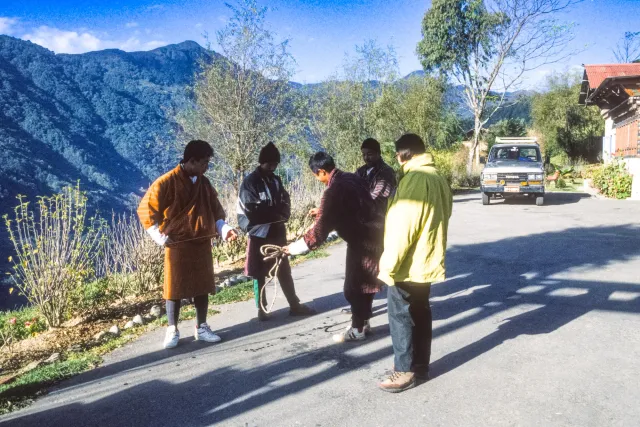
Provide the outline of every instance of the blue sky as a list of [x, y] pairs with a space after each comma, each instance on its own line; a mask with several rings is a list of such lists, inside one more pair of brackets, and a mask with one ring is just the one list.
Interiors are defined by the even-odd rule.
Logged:
[[[118, 48], [129, 51], [146, 50], [191, 39], [204, 45], [206, 32], [212, 35], [225, 24], [229, 12], [222, 0], [17, 0], [0, 0], [0, 33], [31, 40], [59, 53], [77, 53], [108, 48]], [[420, 39], [421, 19], [431, 3], [426, 0], [299, 0], [270, 0], [262, 3], [276, 9], [269, 13], [270, 28], [281, 37], [291, 39], [291, 50], [297, 62], [296, 80], [302, 82], [317, 82], [331, 75], [342, 63], [344, 54], [368, 39], [375, 39], [382, 45], [392, 44], [398, 53], [401, 73], [405, 74], [421, 68], [414, 52], [416, 44]], [[604, 63], [613, 62], [612, 48], [625, 31], [640, 31], [640, 0], [586, 0], [563, 18], [576, 24], [577, 39], [572, 47], [583, 50], [568, 61], [531, 72], [524, 83], [524, 87], [534, 87], [548, 72], [576, 67], [583, 63]]]

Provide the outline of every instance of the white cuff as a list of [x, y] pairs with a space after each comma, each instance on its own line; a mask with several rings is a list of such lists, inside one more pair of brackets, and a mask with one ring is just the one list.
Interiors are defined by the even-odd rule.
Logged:
[[290, 255], [294, 256], [301, 255], [305, 254], [305, 253], [309, 252], [309, 248], [304, 240], [305, 239], [299, 239], [299, 240], [289, 245], [288, 247]]
[[225, 241], [227, 240], [226, 238], [229, 232], [233, 230], [233, 228], [227, 224], [224, 220], [221, 219], [216, 221], [216, 229], [219, 236]]
[[153, 225], [153, 226], [147, 229], [146, 230], [146, 231], [153, 240], [156, 243], [161, 246], [164, 246], [168, 238], [169, 237], [165, 235], [160, 232], [159, 227], [158, 225]]

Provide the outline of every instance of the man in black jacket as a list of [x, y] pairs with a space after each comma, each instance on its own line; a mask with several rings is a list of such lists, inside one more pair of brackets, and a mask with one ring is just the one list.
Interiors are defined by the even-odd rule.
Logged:
[[[249, 235], [245, 268], [245, 274], [254, 278], [258, 283], [258, 294], [265, 285], [265, 279], [273, 261], [264, 261], [260, 249], [263, 245], [268, 244], [283, 246], [287, 245], [285, 223], [289, 220], [291, 207], [289, 195], [284, 188], [281, 180], [274, 172], [280, 162], [280, 154], [276, 146], [271, 142], [261, 149], [259, 157], [259, 166], [244, 179], [240, 189], [238, 203], [238, 222], [241, 229]], [[314, 310], [300, 303], [296, 294], [289, 261], [286, 257], [281, 260], [277, 279], [290, 306], [290, 316], [302, 316], [315, 314]], [[258, 303], [258, 320], [268, 320], [268, 315]], [[263, 294], [262, 305], [267, 306], [266, 296]]]

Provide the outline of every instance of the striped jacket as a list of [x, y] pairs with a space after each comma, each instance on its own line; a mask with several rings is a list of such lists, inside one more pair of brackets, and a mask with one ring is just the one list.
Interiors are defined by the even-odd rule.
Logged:
[[388, 200], [393, 197], [397, 187], [397, 183], [395, 171], [381, 159], [377, 165], [370, 169], [366, 164], [356, 171], [357, 175], [366, 180], [369, 186], [371, 196], [374, 201], [377, 214], [384, 216], [386, 212]]

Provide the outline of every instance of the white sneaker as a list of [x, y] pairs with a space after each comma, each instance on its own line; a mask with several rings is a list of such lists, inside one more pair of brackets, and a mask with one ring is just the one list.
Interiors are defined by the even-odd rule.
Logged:
[[333, 335], [334, 342], [339, 343], [354, 341], [361, 341], [366, 338], [365, 329], [361, 332], [360, 332], [355, 328], [348, 326], [346, 330], [342, 333]]
[[365, 320], [364, 323], [363, 331], [365, 334], [369, 334], [371, 333], [371, 329], [370, 322], [369, 320]]
[[216, 343], [221, 341], [221, 338], [212, 331], [207, 323], [203, 323], [198, 327], [196, 328], [195, 335], [195, 341], [202, 341], [212, 343]]
[[365, 320], [365, 325], [364, 323], [363, 331], [365, 334], [369, 334], [371, 333], [371, 329], [370, 322], [369, 320]]
[[180, 334], [175, 325], [170, 325], [167, 329], [163, 345], [165, 349], [170, 349], [175, 348], [178, 344], [180, 338]]

